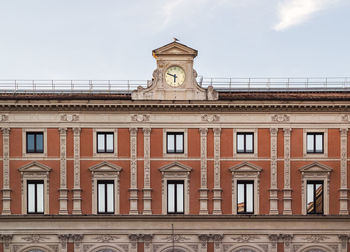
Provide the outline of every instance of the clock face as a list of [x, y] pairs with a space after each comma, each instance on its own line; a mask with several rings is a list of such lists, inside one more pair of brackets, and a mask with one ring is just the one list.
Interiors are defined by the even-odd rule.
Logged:
[[183, 69], [181, 67], [177, 66], [170, 66], [166, 71], [165, 75], [165, 79], [167, 84], [173, 87], [177, 87], [183, 84], [183, 83], [185, 79], [185, 73]]

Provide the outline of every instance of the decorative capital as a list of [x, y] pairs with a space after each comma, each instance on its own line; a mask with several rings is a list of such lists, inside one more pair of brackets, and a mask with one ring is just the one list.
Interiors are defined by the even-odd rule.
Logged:
[[129, 133], [130, 131], [131, 136], [136, 136], [137, 132], [138, 129], [135, 127], [131, 127], [133, 128], [129, 128]]
[[199, 131], [202, 137], [206, 136], [208, 131], [208, 128], [199, 128]]
[[211, 235], [205, 234], [200, 234], [199, 236], [198, 234], [198, 239], [200, 240], [202, 247], [202, 248], [206, 248], [207, 244], [208, 240], [209, 242], [210, 236]]
[[78, 127], [74, 127], [73, 130], [74, 135], [76, 135], [80, 134], [81, 130], [82, 129]]
[[2, 134], [8, 136], [10, 132], [10, 128], [8, 127], [3, 127], [2, 129], [1, 127]]
[[79, 247], [81, 242], [83, 239], [84, 235], [82, 234], [75, 234], [71, 235], [71, 237], [74, 243], [77, 247]]
[[338, 129], [340, 130], [340, 135], [343, 137], [347, 136], [348, 128], [342, 128]]
[[6, 249], [9, 249], [10, 242], [12, 241], [13, 235], [11, 234], [2, 234], [4, 235], [0, 235], [0, 240], [2, 240], [3, 244]]
[[291, 136], [291, 133], [292, 129], [290, 128], [283, 128], [284, 134], [284, 136], [289, 137]]
[[270, 128], [270, 132], [271, 136], [272, 136], [276, 137], [278, 132], [278, 128]]
[[280, 237], [283, 241], [286, 247], [289, 248], [292, 240], [293, 239], [293, 235], [289, 234], [281, 234]]
[[268, 238], [272, 244], [272, 247], [275, 248], [276, 248], [279, 237], [279, 235], [277, 234], [270, 234], [268, 237]]
[[149, 136], [151, 132], [151, 128], [143, 128], [144, 135]]
[[60, 134], [63, 135], [65, 135], [67, 130], [67, 129], [68, 128], [62, 127], [58, 129]]
[[216, 137], [220, 136], [221, 132], [221, 128], [213, 128], [214, 136], [218, 136]]
[[67, 243], [70, 237], [70, 234], [61, 234], [57, 236], [59, 237], [58, 238], [60, 241], [61, 245], [63, 249], [66, 249]]

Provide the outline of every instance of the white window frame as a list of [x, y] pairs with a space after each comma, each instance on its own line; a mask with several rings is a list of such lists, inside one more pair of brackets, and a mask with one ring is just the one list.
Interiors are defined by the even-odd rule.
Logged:
[[232, 174], [232, 214], [236, 215], [237, 213], [237, 182], [240, 181], [254, 181], [253, 188], [254, 206], [253, 213], [247, 213], [247, 215], [252, 214], [256, 215], [259, 214], [259, 197], [260, 193], [259, 189], [260, 173], [262, 170], [262, 168], [247, 162], [242, 163], [234, 166], [230, 168], [229, 169], [229, 170]]
[[[183, 187], [182, 201], [184, 204], [184, 194], [185, 196], [184, 187], [184, 180], [167, 180], [167, 197], [169, 196], [169, 184], [173, 184], [174, 186], [174, 192], [177, 197], [177, 185], [182, 185]], [[167, 198], [167, 210], [167, 214], [184, 214], [184, 206], [182, 212], [177, 212], [177, 205], [178, 201], [176, 196], [174, 199], [174, 212], [169, 212], [169, 198]]]
[[[114, 214], [115, 212], [115, 193], [114, 180], [102, 180], [98, 179], [97, 182], [97, 213], [100, 214]], [[100, 201], [99, 194], [99, 185], [104, 185], [106, 189], [106, 185], [108, 185], [111, 184], [113, 185], [113, 203], [113, 212], [108, 212], [108, 209], [105, 209], [105, 212], [99, 212], [99, 205]], [[108, 197], [106, 202], [105, 200], [105, 207], [108, 207]], [[105, 194], [108, 194], [108, 190], [106, 190], [105, 189]], [[101, 183], [102, 182], [104, 183]]]
[[98, 196], [98, 181], [101, 180], [105, 180], [114, 181], [114, 215], [119, 214], [120, 210], [120, 201], [119, 203], [120, 198], [119, 179], [119, 175], [122, 170], [122, 168], [114, 164], [104, 161], [89, 168], [92, 178], [92, 214], [98, 214], [98, 205], [97, 207], [98, 201], [97, 202]]
[[[250, 129], [244, 128], [246, 129], [233, 129], [233, 156], [236, 158], [257, 158], [258, 156], [258, 129], [254, 128]], [[254, 143], [253, 149], [254, 147], [253, 153], [237, 153], [237, 133], [253, 133], [253, 145]]]
[[[27, 190], [27, 214], [43, 214], [44, 212], [45, 205], [44, 192], [44, 181], [42, 180], [27, 180], [27, 186], [26, 184]], [[35, 212], [29, 212], [28, 206], [29, 204], [29, 193], [28, 189], [30, 184], [32, 185], [36, 185], [34, 187], [34, 208], [37, 208], [38, 206], [38, 195], [37, 191], [38, 189], [38, 185], [42, 185], [43, 187], [43, 192], [42, 199], [41, 199], [43, 202], [43, 212], [33, 211]]]
[[[117, 146], [118, 136], [118, 129], [114, 128], [94, 128], [93, 131], [93, 156], [96, 157], [104, 157], [108, 158], [114, 157], [118, 157], [118, 150]], [[114, 144], [113, 149], [114, 147], [114, 152], [109, 152], [111, 153], [106, 152], [100, 153], [97, 152], [97, 133], [100, 133], [98, 132], [105, 133], [114, 133]]]
[[[188, 156], [188, 130], [186, 129], [170, 129], [166, 128], [168, 129], [163, 129], [163, 157], [172, 158], [183, 158]], [[184, 137], [183, 141], [184, 147], [184, 152], [182, 153], [167, 153], [167, 133], [171, 133], [173, 132], [178, 133], [176, 132], [183, 133]]]
[[[313, 129], [309, 128], [307, 129], [303, 129], [303, 156], [306, 158], [320, 158], [324, 157], [324, 158], [328, 157], [328, 129]], [[323, 133], [323, 153], [307, 153], [307, 133]]]
[[[23, 128], [22, 131], [22, 156], [25, 157], [47, 157], [47, 128]], [[43, 153], [27, 153], [27, 131], [28, 133], [33, 132], [38, 132], [38, 133], [42, 132], [43, 134], [43, 144], [44, 146]]]
[[22, 202], [22, 214], [27, 214], [27, 187], [28, 181], [35, 180], [39, 180], [43, 181], [44, 187], [43, 185], [44, 193], [44, 214], [49, 214], [49, 173], [53, 170], [49, 167], [40, 163], [36, 162], [32, 162], [18, 169], [21, 174], [22, 196], [21, 194]]
[[184, 165], [178, 162], [174, 162], [159, 168], [159, 170], [162, 175], [162, 214], [166, 215], [167, 213], [167, 205], [168, 201], [167, 196], [167, 190], [168, 180], [176, 180], [180, 181], [183, 180], [184, 182], [184, 213], [182, 214], [189, 214], [190, 204], [189, 206], [190, 200], [189, 186], [190, 184], [190, 174], [192, 170], [192, 168]]
[[307, 202], [307, 182], [310, 181], [323, 181], [323, 214], [328, 216], [329, 212], [329, 185], [330, 173], [331, 173], [333, 169], [325, 165], [321, 164], [317, 162], [315, 162], [308, 165], [302, 167], [298, 170], [301, 172], [302, 178], [302, 213], [303, 215], [307, 215], [307, 208], [306, 210]]

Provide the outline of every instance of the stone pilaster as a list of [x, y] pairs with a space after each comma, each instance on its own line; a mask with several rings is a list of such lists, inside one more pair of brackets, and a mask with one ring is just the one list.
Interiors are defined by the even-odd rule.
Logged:
[[60, 243], [60, 251], [62, 252], [66, 252], [67, 250], [67, 243], [69, 240], [70, 235], [68, 234], [61, 234], [57, 236], [59, 237], [58, 238]]
[[214, 252], [221, 252], [222, 250], [222, 241], [224, 237], [224, 235], [220, 234], [212, 234], [211, 237], [214, 243]]
[[3, 215], [7, 215], [11, 214], [11, 199], [10, 178], [10, 174], [9, 157], [9, 153], [10, 143], [9, 139], [10, 133], [10, 128], [5, 128], [5, 127], [0, 130], [2, 130], [3, 138], [3, 178], [2, 199], [2, 213]]
[[73, 214], [81, 214], [81, 198], [80, 177], [80, 135], [81, 129], [77, 127], [75, 127], [74, 129], [73, 127], [74, 139], [74, 178], [73, 199]]
[[66, 166], [66, 134], [67, 128], [59, 128], [60, 138], [60, 183], [59, 194], [60, 192], [59, 200], [60, 206], [59, 210], [59, 214], [68, 214], [67, 204], [68, 200], [68, 193], [66, 179], [67, 179]]
[[200, 242], [200, 247], [198, 251], [201, 252], [207, 252], [207, 245], [211, 237], [210, 235], [206, 234], [202, 234], [198, 235], [198, 238]]
[[137, 132], [138, 128], [129, 128], [130, 136], [130, 173], [131, 171], [130, 179], [130, 190], [129, 188], [130, 196], [129, 200], [130, 202], [130, 207], [129, 214], [138, 214], [138, 199], [137, 178]]
[[293, 235], [289, 234], [282, 234], [278, 237], [283, 240], [284, 248], [284, 252], [292, 252], [293, 250], [292, 251], [292, 246], [291, 244], [293, 239]]
[[220, 146], [221, 128], [213, 128], [214, 136], [214, 178], [213, 199], [213, 214], [222, 214], [221, 203], [222, 199], [221, 195], [222, 191], [221, 187], [220, 176], [221, 169], [220, 168]]
[[350, 240], [350, 236], [346, 234], [342, 234], [338, 235], [338, 237], [341, 243], [341, 248], [340, 252], [346, 252], [348, 251], [347, 247], [348, 249], [348, 244]]
[[277, 234], [271, 234], [267, 236], [269, 237], [268, 238], [270, 242], [268, 251], [271, 252], [277, 252], [277, 244], [279, 239], [279, 235]]
[[284, 133], [284, 178], [283, 199], [283, 206], [284, 206], [283, 210], [283, 214], [286, 215], [290, 215], [292, 214], [292, 210], [291, 206], [292, 202], [292, 191], [290, 185], [290, 145], [291, 129], [289, 128], [285, 128], [283, 129]]
[[348, 209], [348, 201], [347, 170], [347, 144], [348, 138], [347, 140], [348, 129], [346, 128], [342, 128], [340, 129], [341, 141], [341, 162], [340, 191], [340, 207], [339, 214], [342, 215], [347, 215], [349, 214]]
[[0, 241], [2, 241], [3, 247], [3, 252], [10, 252], [10, 245], [13, 238], [13, 235], [11, 234], [3, 234], [1, 235], [0, 236]]
[[143, 128], [144, 138], [144, 178], [143, 199], [143, 214], [152, 214], [152, 206], [151, 208], [152, 196], [151, 194], [152, 190], [150, 184], [150, 137], [151, 129], [149, 128]]
[[70, 236], [72, 240], [74, 243], [74, 252], [78, 252], [83, 251], [81, 244], [84, 237], [84, 235], [82, 234], [74, 234]]
[[208, 214], [208, 198], [207, 177], [207, 135], [208, 129], [206, 128], [201, 128], [199, 129], [200, 133], [200, 138], [201, 158], [201, 177], [200, 198], [200, 214]]
[[271, 171], [270, 180], [271, 178], [270, 191], [270, 210], [269, 214], [274, 215], [278, 214], [278, 199], [277, 178], [277, 136], [278, 128], [270, 128], [271, 142], [271, 163], [270, 167]]

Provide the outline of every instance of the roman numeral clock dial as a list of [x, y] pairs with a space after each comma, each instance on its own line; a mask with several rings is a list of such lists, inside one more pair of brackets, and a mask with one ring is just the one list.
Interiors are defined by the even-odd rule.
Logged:
[[173, 87], [177, 87], [183, 84], [183, 83], [185, 79], [185, 73], [183, 69], [181, 67], [177, 66], [170, 66], [166, 71], [165, 75], [165, 79], [167, 84]]

